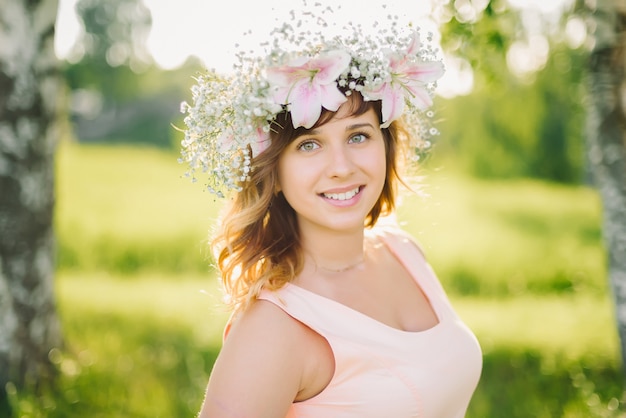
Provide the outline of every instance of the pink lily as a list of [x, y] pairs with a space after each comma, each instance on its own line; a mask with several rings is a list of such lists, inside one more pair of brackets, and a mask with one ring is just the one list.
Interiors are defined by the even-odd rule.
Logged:
[[274, 100], [279, 104], [289, 106], [294, 128], [302, 126], [308, 129], [312, 127], [320, 116], [322, 107], [335, 112], [347, 99], [343, 93], [338, 89], [336, 81], [339, 76], [347, 67], [351, 58], [347, 52], [337, 50], [329, 52], [322, 56], [313, 59], [303, 58], [295, 60], [288, 64], [280, 67], [268, 68], [267, 73], [268, 81], [275, 86]]
[[429, 107], [433, 104], [432, 100], [427, 89], [427, 84], [435, 81], [443, 75], [444, 71], [443, 63], [436, 61], [414, 61], [409, 59], [420, 49], [419, 37], [416, 31], [412, 37], [410, 45], [404, 54], [390, 53], [390, 79], [375, 90], [365, 92], [371, 99], [382, 100], [382, 127], [388, 127], [391, 122], [401, 116], [403, 112], [406, 98], [416, 107], [423, 110]]

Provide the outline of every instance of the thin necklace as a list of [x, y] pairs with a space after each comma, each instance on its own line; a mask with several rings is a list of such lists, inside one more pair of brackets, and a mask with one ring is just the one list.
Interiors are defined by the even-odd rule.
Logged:
[[365, 256], [363, 256], [360, 260], [354, 263], [344, 267], [336, 269], [323, 266], [317, 263], [317, 261], [313, 258], [312, 258], [315, 265], [317, 269], [323, 270], [327, 272], [334, 273], [342, 273], [353, 269], [357, 267], [365, 262]]

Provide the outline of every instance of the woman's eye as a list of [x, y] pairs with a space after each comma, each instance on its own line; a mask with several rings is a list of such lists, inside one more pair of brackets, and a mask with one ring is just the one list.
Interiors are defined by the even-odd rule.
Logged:
[[318, 148], [319, 146], [315, 142], [311, 141], [306, 141], [298, 145], [298, 149], [300, 150], [307, 151], [312, 151]]
[[356, 134], [352, 136], [349, 141], [351, 143], [361, 143], [366, 141], [368, 137], [364, 134]]

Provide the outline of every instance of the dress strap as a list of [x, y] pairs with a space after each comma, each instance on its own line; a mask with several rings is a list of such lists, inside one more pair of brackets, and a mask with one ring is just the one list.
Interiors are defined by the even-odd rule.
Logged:
[[[456, 316], [444, 289], [431, 266], [428, 262], [422, 249], [418, 243], [410, 234], [399, 228], [384, 228], [378, 234], [388, 248], [397, 258], [410, 273], [432, 302], [438, 301], [442, 302], [445, 308], [443, 311], [446, 316], [449, 312], [452, 316]], [[437, 297], [433, 297], [436, 293]]]

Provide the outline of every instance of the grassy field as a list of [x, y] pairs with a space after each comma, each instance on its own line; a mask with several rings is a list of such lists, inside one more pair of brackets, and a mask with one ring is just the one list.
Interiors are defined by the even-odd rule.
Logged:
[[[59, 244], [57, 296], [67, 346], [49, 354], [61, 371], [61, 385], [40, 395], [9, 390], [16, 417], [192, 417], [198, 410], [212, 363], [220, 347], [222, 327], [227, 318], [206, 253], [205, 240], [221, 204], [182, 177], [185, 168], [176, 163], [176, 156], [150, 149], [62, 144], [58, 158], [58, 208], [56, 221]], [[597, 195], [586, 187], [567, 187], [533, 181], [488, 182], [465, 178], [446, 166], [429, 174], [424, 187], [427, 197], [406, 197], [397, 214], [404, 227], [419, 239], [459, 313], [476, 333], [484, 351], [484, 373], [468, 413], [468, 418], [531, 417], [622, 417], [622, 381], [612, 307], [608, 294], [600, 225], [600, 205]]]

